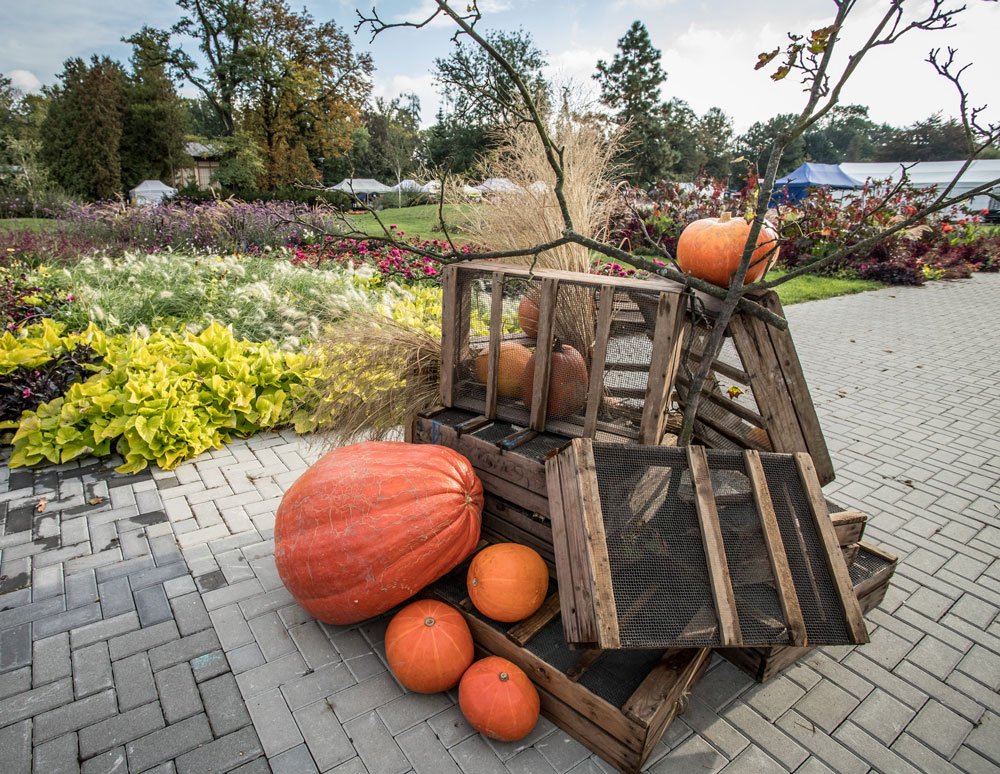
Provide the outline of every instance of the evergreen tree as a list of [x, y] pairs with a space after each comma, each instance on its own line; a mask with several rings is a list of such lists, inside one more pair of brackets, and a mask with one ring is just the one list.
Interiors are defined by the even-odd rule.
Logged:
[[478, 163], [496, 144], [493, 133], [486, 127], [474, 124], [467, 124], [438, 112], [436, 123], [425, 132], [423, 152], [425, 157], [424, 162], [430, 167], [443, 169], [456, 174], [466, 174], [475, 168]]
[[185, 127], [188, 133], [199, 137], [208, 139], [222, 137], [225, 133], [225, 128], [218, 114], [207, 98], [203, 96], [195, 98], [180, 98], [185, 115]]
[[68, 193], [89, 199], [109, 198], [121, 193], [121, 167], [119, 149], [121, 142], [126, 101], [126, 75], [121, 66], [107, 57], [99, 58], [95, 54], [89, 66], [81, 59], [75, 58], [66, 61], [57, 85], [47, 90], [51, 102], [42, 129], [42, 157], [55, 181]]
[[718, 179], [727, 179], [731, 173], [733, 155], [732, 148], [734, 133], [732, 121], [719, 107], [712, 107], [699, 119], [696, 130], [700, 155], [702, 159], [702, 170], [706, 175]]
[[[788, 127], [797, 117], [792, 114], [780, 114], [764, 122], [756, 122], [742, 135], [736, 140], [736, 153], [757, 169], [764, 169], [777, 134]], [[807, 159], [805, 138], [799, 135], [787, 148], [778, 169], [778, 177], [784, 176], [798, 167]]]
[[599, 60], [595, 77], [600, 86], [602, 103], [615, 112], [614, 116], [617, 123], [626, 128], [625, 143], [626, 147], [621, 160], [628, 168], [630, 181], [639, 184], [652, 184], [662, 178], [674, 160], [664, 119], [660, 90], [667, 77], [660, 64], [661, 52], [652, 45], [647, 29], [640, 21], [635, 21], [623, 37], [618, 40], [618, 51], [610, 63]]
[[138, 46], [132, 58], [133, 72], [128, 82], [126, 111], [124, 117], [121, 147], [122, 184], [125, 191], [147, 179], [158, 179], [172, 185], [175, 172], [184, 162], [185, 110], [160, 58]]

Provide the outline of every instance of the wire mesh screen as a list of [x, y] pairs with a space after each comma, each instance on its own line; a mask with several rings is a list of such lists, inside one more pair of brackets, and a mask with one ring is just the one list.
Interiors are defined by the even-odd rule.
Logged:
[[[720, 560], [707, 556], [686, 448], [629, 446], [594, 443], [592, 448], [621, 648], [710, 647], [722, 645], [709, 565], [720, 567]], [[728, 570], [743, 646], [787, 645], [790, 637], [750, 479], [741, 452], [714, 450], [707, 453], [711, 486], [722, 539], [723, 558]], [[810, 644], [842, 644], [852, 642], [844, 615], [844, 609], [797, 469], [791, 455], [760, 455]], [[580, 518], [579, 514], [563, 513], [563, 519]]]
[[769, 487], [785, 550], [805, 624], [809, 643], [815, 645], [847, 643], [851, 640], [844, 617], [842, 603], [828, 570], [826, 555], [793, 459], [787, 455], [762, 455], [761, 459]]
[[663, 656], [663, 650], [607, 651], [583, 674], [579, 681], [586, 688], [616, 706], [621, 707], [626, 703], [644, 679]]
[[663, 643], [699, 647], [719, 644], [718, 625], [706, 568], [706, 559], [693, 498], [689, 472], [682, 454], [655, 455], [663, 461], [654, 465], [640, 447], [594, 444], [593, 449], [621, 643], [624, 648], [654, 648]]
[[892, 561], [884, 557], [866, 550], [862, 544], [859, 549], [850, 568], [850, 575], [852, 583], [856, 586], [888, 568], [893, 565]]

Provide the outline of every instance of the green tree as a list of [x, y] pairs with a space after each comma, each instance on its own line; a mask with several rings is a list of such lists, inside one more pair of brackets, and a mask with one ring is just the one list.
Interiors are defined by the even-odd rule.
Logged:
[[908, 127], [894, 130], [890, 132], [875, 154], [875, 161], [935, 161], [961, 159], [966, 158], [969, 152], [969, 140], [961, 123], [953, 118], [945, 120], [940, 113], [936, 113], [928, 118], [917, 122]]
[[[146, 26], [126, 40], [134, 45], [162, 53], [162, 63], [170, 67], [173, 74], [197, 88], [215, 111], [222, 126], [224, 136], [233, 136], [236, 131], [237, 103], [241, 87], [247, 78], [252, 59], [247, 50], [247, 43], [256, 22], [258, 3], [253, 0], [175, 0], [182, 13], [182, 18], [167, 31]], [[171, 46], [172, 40], [185, 37], [195, 39], [205, 63], [204, 68], [179, 45]]]
[[629, 179], [636, 184], [654, 183], [663, 177], [676, 159], [671, 150], [660, 93], [667, 76], [661, 66], [661, 52], [652, 45], [647, 29], [640, 21], [635, 21], [623, 37], [618, 40], [618, 50], [611, 62], [599, 61], [594, 79], [599, 83], [602, 103], [614, 112], [615, 121], [625, 129], [625, 151], [620, 161], [629, 169]]
[[869, 119], [867, 106], [851, 104], [835, 107], [805, 134], [806, 154], [809, 160], [824, 163], [860, 162], [873, 160], [879, 146], [887, 134], [895, 131], [885, 125], [879, 126]]
[[215, 109], [205, 96], [197, 97], [181, 98], [182, 105], [185, 113], [185, 125], [188, 133], [195, 136], [208, 139], [222, 137], [225, 133], [224, 125]]
[[167, 73], [161, 55], [137, 46], [132, 58], [132, 73], [128, 79], [127, 104], [124, 118], [120, 151], [123, 187], [126, 191], [145, 179], [159, 179], [171, 184], [175, 172], [185, 160], [184, 143], [186, 124], [186, 112]]
[[341, 155], [350, 150], [352, 132], [360, 124], [362, 107], [370, 92], [373, 67], [370, 55], [354, 51], [349, 37], [333, 20], [318, 24], [307, 11], [293, 12], [284, 0], [260, 0], [255, 23], [250, 32], [245, 53], [250, 62], [246, 79], [239, 90], [246, 102], [245, 117], [248, 131], [258, 139], [266, 167], [264, 186], [269, 189], [305, 178], [318, 178], [314, 160]]
[[368, 137], [367, 147], [358, 168], [364, 175], [400, 183], [417, 165], [416, 154], [420, 141], [419, 121], [420, 117], [420, 100], [415, 94], [403, 94], [391, 100], [376, 99], [372, 106], [362, 114]]
[[496, 146], [496, 140], [489, 128], [481, 125], [464, 123], [439, 111], [436, 122], [424, 133], [423, 160], [427, 166], [457, 174], [465, 174], [470, 172], [488, 152]]
[[696, 129], [698, 147], [702, 158], [702, 170], [706, 175], [718, 179], [726, 179], [730, 176], [732, 169], [734, 129], [731, 119], [718, 107], [712, 107], [699, 119]]
[[662, 176], [677, 180], [688, 181], [692, 180], [703, 166], [706, 159], [699, 145], [697, 130], [698, 117], [685, 100], [671, 99], [661, 107], [661, 119], [667, 144], [664, 156], [666, 163]]
[[[756, 122], [736, 140], [736, 154], [744, 159], [757, 170], [765, 167], [778, 133], [786, 130], [795, 123], [797, 116], [790, 114], [780, 114], [764, 122]], [[786, 147], [777, 171], [777, 176], [784, 176], [798, 167], [807, 159], [805, 138], [800, 134]]]
[[121, 65], [107, 57], [99, 58], [95, 55], [89, 65], [79, 58], [68, 59], [59, 78], [60, 83], [46, 91], [51, 100], [42, 128], [41, 155], [54, 180], [68, 193], [90, 199], [110, 198], [121, 193], [121, 168], [119, 151], [126, 105], [126, 75]]
[[[489, 127], [508, 124], [519, 120], [527, 111], [514, 83], [507, 74], [483, 48], [465, 41], [457, 41], [450, 56], [436, 59], [434, 63], [434, 76], [441, 89], [444, 100], [450, 107], [450, 116], [462, 124]], [[531, 34], [522, 29], [514, 32], [492, 31], [485, 33], [485, 38], [518, 72], [536, 101], [544, 107], [549, 104], [548, 85], [542, 73], [546, 64], [545, 55], [535, 44]]]

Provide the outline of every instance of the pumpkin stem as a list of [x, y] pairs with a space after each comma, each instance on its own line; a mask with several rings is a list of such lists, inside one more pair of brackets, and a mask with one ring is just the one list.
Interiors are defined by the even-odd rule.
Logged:
[[719, 218], [720, 222], [726, 222], [731, 220], [732, 215], [731, 211], [725, 210], [720, 212]]
[[499, 679], [503, 682], [505, 682], [510, 679], [508, 673], [504, 672], [500, 672], [502, 673], [499, 673]]
[[436, 621], [433, 617], [427, 617], [424, 622], [426, 626], [430, 627], [431, 626], [435, 625]]

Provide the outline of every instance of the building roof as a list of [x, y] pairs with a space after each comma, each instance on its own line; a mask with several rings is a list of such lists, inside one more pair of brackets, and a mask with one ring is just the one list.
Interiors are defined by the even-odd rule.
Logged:
[[205, 143], [197, 141], [193, 141], [185, 143], [185, 152], [193, 158], [212, 159], [221, 157], [222, 153], [221, 149], [210, 143]]

